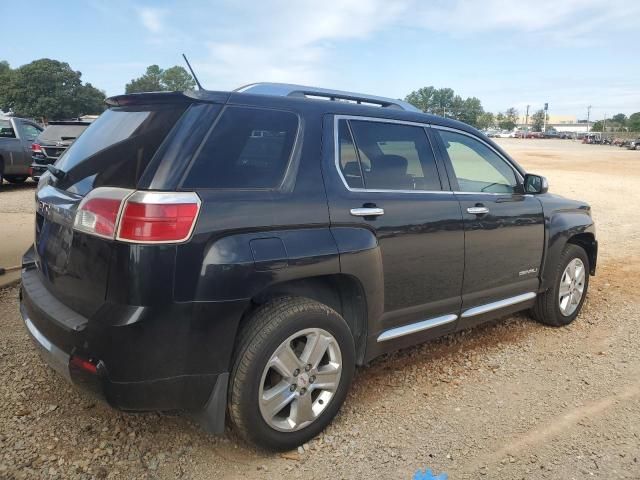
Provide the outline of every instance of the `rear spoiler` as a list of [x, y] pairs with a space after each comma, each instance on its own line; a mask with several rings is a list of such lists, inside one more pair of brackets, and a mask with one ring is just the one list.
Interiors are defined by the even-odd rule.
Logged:
[[226, 103], [230, 95], [230, 92], [209, 91], [205, 90], [193, 91], [189, 90], [182, 92], [149, 92], [137, 93], [113, 96], [106, 99], [105, 103], [110, 106], [121, 106], [172, 103], [193, 103], [197, 102], [212, 103]]

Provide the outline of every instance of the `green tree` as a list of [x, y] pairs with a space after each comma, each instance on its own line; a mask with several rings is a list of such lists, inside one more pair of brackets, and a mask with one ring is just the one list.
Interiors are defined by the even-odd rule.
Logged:
[[460, 96], [455, 94], [454, 90], [449, 88], [436, 89], [432, 86], [424, 87], [412, 92], [406, 96], [405, 100], [425, 112], [456, 119], [475, 126], [478, 118], [484, 112], [480, 100], [474, 97], [464, 99]]
[[167, 91], [180, 91], [191, 90], [195, 88], [196, 84], [192, 76], [181, 66], [175, 66], [165, 70], [162, 74], [162, 82]]
[[477, 117], [476, 123], [478, 128], [483, 130], [494, 127], [496, 123], [496, 118], [493, 113], [489, 112], [484, 112]]
[[590, 130], [596, 132], [603, 132], [604, 130], [604, 122], [602, 121], [597, 121], [591, 126]]
[[626, 125], [627, 119], [626, 115], [622, 113], [617, 113], [619, 114], [614, 115], [611, 120], [616, 123], [621, 127], [627, 126]]
[[68, 63], [50, 59], [40, 59], [13, 70], [7, 70], [8, 64], [2, 67], [4, 81], [0, 81], [0, 109], [24, 116], [43, 119], [62, 119], [76, 117], [81, 114], [98, 114], [104, 110], [104, 93], [89, 84], [83, 86], [81, 78], [81, 72], [72, 70]]
[[518, 112], [515, 108], [511, 107], [504, 112], [497, 115], [496, 120], [500, 129], [512, 131], [516, 127], [518, 120]]
[[533, 131], [537, 132], [541, 132], [544, 126], [545, 118], [545, 111], [541, 109], [540, 109], [533, 114], [531, 118], [532, 123]]
[[144, 75], [136, 79], [132, 79], [125, 87], [126, 93], [132, 93], [162, 91], [183, 91], [195, 88], [195, 82], [192, 77], [183, 67], [175, 66], [165, 70], [161, 69], [158, 65], [150, 65], [147, 69]]
[[126, 84], [125, 91], [127, 94], [132, 93], [145, 92], [162, 91], [163, 88], [161, 80], [162, 76], [162, 69], [157, 65], [152, 65], [146, 68], [146, 73], [136, 79], [132, 79], [130, 83]]
[[640, 132], [640, 112], [637, 112], [630, 115], [627, 122], [627, 126], [630, 132]]

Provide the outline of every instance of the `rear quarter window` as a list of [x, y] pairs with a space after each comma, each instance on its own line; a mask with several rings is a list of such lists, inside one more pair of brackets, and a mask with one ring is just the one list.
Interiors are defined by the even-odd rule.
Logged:
[[183, 188], [242, 189], [275, 189], [281, 184], [289, 162], [298, 131], [298, 116], [291, 112], [266, 109], [233, 106], [225, 108], [213, 130], [206, 139], [183, 184]]

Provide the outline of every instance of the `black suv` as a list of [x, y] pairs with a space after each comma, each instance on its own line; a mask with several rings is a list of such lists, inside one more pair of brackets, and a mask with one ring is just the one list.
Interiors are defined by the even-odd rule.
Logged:
[[68, 121], [51, 121], [42, 133], [40, 133], [31, 146], [32, 154], [31, 175], [34, 180], [38, 180], [41, 175], [47, 170], [47, 166], [55, 163], [57, 160], [84, 130], [89, 126], [91, 122], [78, 120], [72, 120]]
[[345, 399], [355, 368], [384, 353], [529, 308], [537, 320], [553, 326], [568, 325], [579, 313], [596, 266], [597, 244], [589, 205], [549, 194], [544, 177], [528, 174], [496, 144], [466, 124], [422, 113], [406, 103], [390, 99], [292, 85], [256, 84], [231, 92], [143, 93], [108, 98], [108, 108], [41, 179], [37, 190], [36, 241], [23, 260], [21, 310], [27, 328], [51, 366], [73, 382], [99, 394], [113, 407], [131, 411], [181, 409], [192, 412], [210, 432], [223, 432], [226, 412], [240, 435], [269, 449], [289, 449], [315, 436], [333, 419]]

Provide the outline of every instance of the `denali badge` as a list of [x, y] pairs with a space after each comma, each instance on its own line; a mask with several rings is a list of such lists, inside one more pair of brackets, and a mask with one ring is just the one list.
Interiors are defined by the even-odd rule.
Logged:
[[522, 276], [537, 273], [538, 269], [536, 268], [532, 268], [527, 270], [521, 271], [519, 272], [519, 276]]

